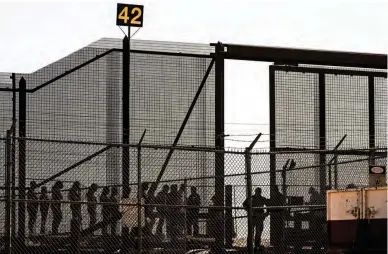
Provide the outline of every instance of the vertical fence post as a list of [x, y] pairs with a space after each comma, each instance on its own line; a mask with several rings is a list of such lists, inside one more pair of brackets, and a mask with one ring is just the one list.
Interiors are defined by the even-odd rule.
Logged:
[[253, 240], [253, 232], [252, 203], [252, 192], [251, 171], [251, 156], [250, 151], [246, 148], [245, 155], [245, 159], [246, 179], [246, 189], [248, 204], [247, 210], [248, 220], [248, 229], [247, 244], [248, 252], [249, 254], [253, 254], [254, 253]]
[[[269, 163], [270, 171], [270, 199], [276, 198], [276, 171], [277, 163], [275, 151], [276, 151], [276, 116], [275, 102], [276, 97], [276, 93], [275, 70], [276, 66], [272, 65], [269, 68], [269, 103], [270, 125], [269, 127], [270, 131], [270, 136], [269, 140], [270, 146], [270, 165]], [[276, 230], [272, 230], [276, 228], [276, 222], [271, 219], [270, 222], [270, 241], [271, 245], [276, 245]]]
[[334, 185], [335, 189], [338, 189], [338, 156], [336, 153], [334, 156]]
[[[122, 142], [124, 145], [122, 149], [122, 198], [125, 199], [129, 198], [129, 147], [125, 145], [129, 143], [129, 102], [130, 68], [129, 60], [130, 54], [129, 38], [126, 35], [123, 40], [122, 65]], [[122, 230], [122, 238], [125, 242], [125, 239], [129, 239], [129, 228], [123, 225]]]
[[[215, 65], [215, 145], [218, 150], [224, 151], [224, 113], [224, 47], [222, 43], [218, 42], [215, 46], [215, 58], [216, 56]], [[215, 154], [215, 205], [219, 207], [224, 207], [224, 198], [225, 184], [224, 180], [225, 176], [224, 159], [224, 152], [220, 152]], [[225, 234], [224, 213], [224, 209], [222, 209], [222, 214], [216, 218], [216, 225], [218, 232], [215, 237], [215, 246], [214, 253], [219, 253], [223, 251], [224, 247]]]
[[251, 143], [250, 146], [245, 149], [245, 160], [246, 178], [246, 182], [247, 188], [246, 188], [248, 204], [248, 237], [247, 242], [248, 252], [249, 254], [253, 254], [254, 253], [253, 242], [253, 220], [252, 215], [253, 217], [252, 198], [252, 190], [251, 169], [251, 152], [255, 145], [263, 133], [259, 133]]
[[187, 231], [187, 190], [188, 186], [187, 184], [187, 180], [185, 177], [184, 182], [184, 195], [183, 199], [184, 211], [184, 220], [182, 232], [183, 230], [184, 234], [182, 235], [186, 236], [184, 238], [184, 248], [186, 254], [187, 248], [187, 237], [186, 237], [188, 232]]
[[137, 249], [139, 254], [142, 252], [142, 203], [143, 205], [142, 199], [143, 195], [142, 191], [141, 162], [142, 162], [141, 157], [141, 145], [144, 138], [147, 130], [145, 129], [139, 142], [138, 141], [137, 150], [137, 239], [136, 243]]
[[[326, 150], [326, 97], [325, 90], [326, 92], [325, 85], [325, 74], [320, 72], [319, 77], [319, 150]], [[326, 194], [325, 196], [327, 182], [326, 177], [326, 153], [322, 152], [319, 155], [320, 166], [319, 175], [319, 180], [320, 192], [324, 200], [326, 199]]]
[[19, 200], [23, 200], [18, 204], [18, 248], [20, 253], [24, 253], [25, 239], [25, 215], [26, 205], [24, 201], [26, 194], [26, 170], [25, 166], [26, 162], [26, 142], [24, 138], [26, 137], [26, 80], [22, 77], [19, 83], [19, 138], [20, 136], [19, 145], [19, 159], [18, 194]]
[[[13, 98], [12, 103], [13, 101], [13, 107], [12, 120], [13, 124], [12, 133], [12, 178], [11, 182], [12, 186], [12, 199], [13, 201], [16, 197], [16, 192], [15, 188], [16, 182], [16, 142], [14, 137], [16, 136], [16, 109], [17, 105], [16, 92], [16, 74], [12, 73], [11, 79], [12, 79]], [[16, 222], [15, 206], [11, 206], [12, 213], [11, 217], [12, 223], [12, 237], [15, 238]]]
[[141, 175], [141, 145], [139, 144], [137, 148], [137, 180], [138, 184], [137, 187], [137, 249], [139, 254], [142, 252], [142, 212], [141, 214], [142, 206], [142, 195], [143, 195], [142, 191], [141, 182], [142, 182]]
[[6, 232], [5, 247], [6, 253], [10, 254], [12, 252], [11, 243], [12, 230], [11, 213], [12, 206], [11, 191], [11, 182], [12, 152], [11, 139], [12, 131], [8, 129], [6, 137], [6, 150], [5, 148], [6, 154], [6, 165], [5, 163], [6, 168], [5, 172], [6, 176], [6, 181], [5, 185], [6, 189], [6, 207], [5, 205], [6, 219], [5, 223], [6, 225], [6, 229], [5, 227]]
[[332, 172], [331, 161], [328, 166], [329, 173], [328, 171], [329, 175], [329, 188], [331, 191], [332, 187]]
[[232, 206], [233, 208], [233, 186], [231, 185], [226, 185], [225, 188], [225, 205], [227, 208], [225, 215], [225, 242], [226, 248], [232, 248], [233, 242], [233, 234], [234, 232]]
[[[375, 91], [374, 86], [374, 76], [368, 76], [368, 96], [369, 126], [369, 148], [371, 149], [375, 149], [376, 144], [375, 143], [376, 138], [375, 137], [376, 128], [375, 127], [375, 102], [374, 95]], [[375, 165], [375, 161], [374, 150], [371, 150], [370, 157], [370, 163], [371, 165]]]
[[[276, 233], [274, 234], [278, 234], [281, 232], [279, 232], [281, 229], [282, 238], [280, 239], [280, 243], [275, 244], [280, 246], [281, 253], [285, 251], [286, 244], [288, 239], [287, 240], [287, 236], [285, 232], [285, 228], [286, 214], [285, 210], [281, 210], [281, 222], [278, 221], [272, 225], [275, 225], [279, 223], [279, 226], [275, 228]], [[281, 176], [282, 174], [282, 191], [283, 195], [282, 206], [286, 206], [287, 188], [287, 171], [290, 159], [289, 158], [284, 166], [283, 165]], [[292, 162], [291, 161], [289, 168], [290, 170], [294, 167]], [[274, 241], [270, 244], [274, 244], [275, 242]], [[286, 211], [289, 212], [289, 211], [290, 210]], [[272, 232], [272, 227], [271, 230]]]
[[[239, 229], [237, 221], [237, 213], [238, 209], [236, 209], [234, 210], [233, 225], [233, 229], [237, 231], [235, 232], [239, 232]], [[236, 206], [236, 187], [233, 187], [232, 185], [233, 191], [233, 195], [232, 199], [233, 203], [232, 203], [235, 208]]]

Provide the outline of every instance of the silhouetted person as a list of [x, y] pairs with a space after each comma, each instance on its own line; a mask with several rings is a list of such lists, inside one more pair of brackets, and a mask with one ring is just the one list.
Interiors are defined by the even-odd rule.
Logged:
[[40, 232], [41, 234], [45, 234], [46, 230], [46, 224], [49, 208], [50, 204], [46, 201], [50, 200], [47, 194], [47, 187], [43, 186], [42, 188], [41, 186], [41, 193], [39, 199], [41, 201], [39, 206], [40, 210], [41, 218], [41, 227]]
[[58, 229], [63, 217], [61, 207], [61, 202], [63, 198], [61, 191], [62, 187], [63, 189], [63, 185], [62, 181], [58, 181], [53, 185], [52, 189], [51, 200], [52, 198], [51, 208], [53, 217], [52, 226], [52, 233], [54, 234], [58, 234]]
[[[73, 184], [69, 191], [68, 196], [68, 200], [72, 202], [80, 202], [81, 200], [81, 187], [80, 182], [77, 181], [73, 183]], [[70, 203], [70, 207], [72, 214], [72, 219], [81, 220], [81, 204], [79, 203]]]
[[157, 209], [159, 219], [157, 227], [156, 232], [157, 235], [162, 236], [163, 234], [163, 227], [166, 221], [167, 211], [167, 206], [166, 208], [167, 203], [167, 199], [169, 188], [169, 186], [168, 185], [164, 185], [161, 191], [157, 194], [156, 198], [156, 202], [158, 205], [156, 209]]
[[[112, 187], [111, 190], [111, 194], [109, 199], [112, 204], [110, 206], [110, 216], [113, 217], [117, 217], [120, 212], [119, 210], [118, 197], [118, 191], [117, 187]], [[118, 222], [117, 220], [111, 223], [111, 235], [116, 235], [118, 227]]]
[[149, 188], [149, 183], [147, 182], [143, 182], [142, 185], [142, 195], [144, 200], [147, 200], [147, 195]]
[[29, 234], [34, 234], [34, 230], [37, 217], [38, 209], [39, 208], [38, 197], [35, 191], [37, 187], [37, 185], [35, 181], [31, 181], [30, 183], [30, 187], [27, 193], [27, 199], [30, 201], [34, 201], [32, 202], [28, 202], [27, 205], [27, 209], [29, 218], [28, 222]]
[[[105, 186], [102, 190], [99, 200], [101, 204], [102, 207], [101, 212], [102, 216], [102, 220], [105, 221], [109, 219], [110, 214], [109, 204], [103, 204], [105, 203], [109, 203], [110, 201], [109, 195], [110, 191], [109, 187]], [[107, 235], [107, 226], [103, 226], [105, 227], [102, 227], [102, 233], [103, 235]]]
[[87, 205], [87, 209], [89, 216], [89, 227], [95, 225], [97, 220], [96, 221], [97, 205], [97, 199], [95, 195], [96, 192], [98, 188], [98, 185], [94, 183], [90, 185], [86, 194], [86, 198], [88, 203]]
[[[255, 245], [255, 249], [259, 249], [261, 245], [261, 238], [264, 226], [264, 221], [266, 217], [265, 209], [261, 208], [254, 208], [257, 207], [263, 207], [269, 203], [267, 199], [261, 195], [262, 191], [260, 187], [255, 188], [255, 193], [252, 197], [252, 210], [253, 226], [255, 237], [254, 236]], [[243, 203], [243, 207], [247, 209], [248, 207], [248, 199], [246, 199]]]
[[[314, 230], [318, 230], [320, 232], [324, 230], [323, 227], [325, 223], [325, 212], [320, 210], [310, 211], [312, 221], [311, 225]], [[310, 201], [305, 203], [308, 205], [324, 205], [324, 200], [320, 194], [314, 187], [310, 187], [309, 190], [310, 197]]]
[[[273, 208], [271, 209], [267, 209], [270, 214], [271, 218], [274, 222], [275, 228], [273, 232], [274, 232], [274, 244], [279, 245], [282, 241], [282, 236], [284, 228], [284, 224], [283, 219], [284, 210], [281, 208]], [[271, 192], [271, 198], [269, 204], [271, 206], [284, 206], [286, 201], [286, 197], [280, 192], [278, 187], [276, 184], [274, 188], [275, 192], [272, 194]]]
[[310, 187], [309, 190], [310, 197], [310, 201], [308, 202], [306, 202], [306, 204], [313, 205], [320, 205], [324, 203], [324, 202], [321, 195], [320, 194], [314, 187]]
[[[177, 218], [177, 231], [179, 235], [184, 234], [185, 230], [186, 214], [186, 208], [182, 207], [178, 207], [179, 211]], [[181, 184], [178, 191], [178, 197], [179, 203], [176, 205], [185, 205], [186, 203], [186, 184]]]
[[215, 196], [211, 196], [213, 197], [211, 199], [212, 203], [210, 208], [208, 208], [207, 221], [207, 234], [212, 238], [216, 238], [216, 234], [219, 232], [217, 226], [218, 228], [218, 219], [221, 218], [223, 211], [222, 209], [216, 207], [217, 205]]
[[154, 213], [154, 211], [155, 207], [151, 205], [156, 203], [155, 193], [154, 195], [153, 190], [156, 190], [157, 185], [155, 184], [157, 183], [152, 183], [151, 188], [149, 188], [146, 195], [145, 196], [143, 195], [145, 198], [145, 205], [146, 203], [145, 212], [146, 221], [145, 230], [145, 234], [151, 235], [156, 219]]
[[179, 194], [181, 199], [182, 199], [182, 202], [184, 202], [184, 198], [186, 197], [184, 197], [186, 190], [186, 186], [185, 184], [181, 184], [178, 191]]
[[176, 184], [172, 184], [174, 185], [171, 185], [170, 192], [167, 199], [169, 207], [168, 206], [167, 224], [167, 228], [172, 241], [178, 240], [177, 239], [181, 225], [177, 225], [177, 221], [178, 215], [179, 217], [181, 213], [179, 207], [176, 206], [180, 204], [180, 199], [178, 191], [178, 187]]
[[199, 233], [199, 209], [201, 201], [200, 197], [197, 191], [196, 187], [192, 186], [191, 188], [191, 192], [187, 200], [187, 207], [188, 205], [187, 214], [187, 234], [190, 235], [192, 234], [192, 229], [193, 231], [193, 235], [198, 237]]

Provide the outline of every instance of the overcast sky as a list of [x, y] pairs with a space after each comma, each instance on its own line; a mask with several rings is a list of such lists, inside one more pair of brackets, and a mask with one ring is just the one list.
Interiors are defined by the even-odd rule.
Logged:
[[[122, 32], [115, 26], [116, 2], [144, 5], [144, 26], [133, 38], [140, 39], [206, 43], [221, 41], [225, 43], [237, 43], [257, 45], [275, 46], [383, 53], [388, 52], [388, 1], [281, 1], [235, 0], [231, 1], [211, 0], [161, 0], [143, 1], [139, 0], [123, 1], [32, 1], [0, 1], [0, 72], [31, 72], [63, 57], [103, 37], [123, 38]], [[261, 63], [234, 61], [226, 61], [226, 132], [243, 134], [263, 132], [268, 134], [268, 63]], [[228, 142], [232, 146], [247, 146], [242, 142]], [[253, 137], [236, 137], [235, 139], [253, 140]], [[254, 123], [260, 125], [248, 125], [240, 123]]]

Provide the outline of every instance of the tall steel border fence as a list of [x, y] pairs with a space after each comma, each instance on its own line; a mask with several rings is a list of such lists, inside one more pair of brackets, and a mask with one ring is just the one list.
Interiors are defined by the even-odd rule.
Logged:
[[[386, 165], [386, 134], [387, 130], [386, 91], [387, 72], [375, 69], [384, 67], [381, 55], [362, 55], [357, 58], [352, 54], [337, 52], [341, 57], [328, 58], [319, 52], [284, 49], [279, 54], [267, 48], [217, 43], [210, 46], [204, 45], [149, 42], [143, 45], [137, 41], [130, 51], [127, 37], [122, 41], [105, 41], [88, 46], [56, 62], [29, 74], [6, 73], [0, 75], [0, 161], [5, 170], [0, 170], [0, 223], [2, 250], [6, 253], [44, 253], [53, 250], [73, 253], [90, 252], [112, 253], [118, 250], [126, 253], [146, 251], [160, 253], [184, 253], [198, 249], [211, 249], [215, 254], [226, 248], [245, 253], [253, 253], [252, 246], [279, 253], [291, 250], [299, 254], [304, 248], [321, 254], [327, 246], [325, 220], [325, 192], [330, 189], [342, 189], [351, 184], [358, 186], [368, 185], [368, 165]], [[270, 151], [225, 149], [224, 88], [224, 63], [226, 59], [273, 61], [269, 74]], [[353, 68], [327, 67], [348, 65]]]

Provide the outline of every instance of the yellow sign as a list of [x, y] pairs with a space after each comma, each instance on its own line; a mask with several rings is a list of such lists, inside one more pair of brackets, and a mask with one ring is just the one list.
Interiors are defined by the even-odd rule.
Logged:
[[144, 6], [139, 5], [135, 5], [123, 4], [118, 3], [117, 6], [116, 25], [121, 26], [125, 26], [142, 27], [143, 25], [143, 14]]

